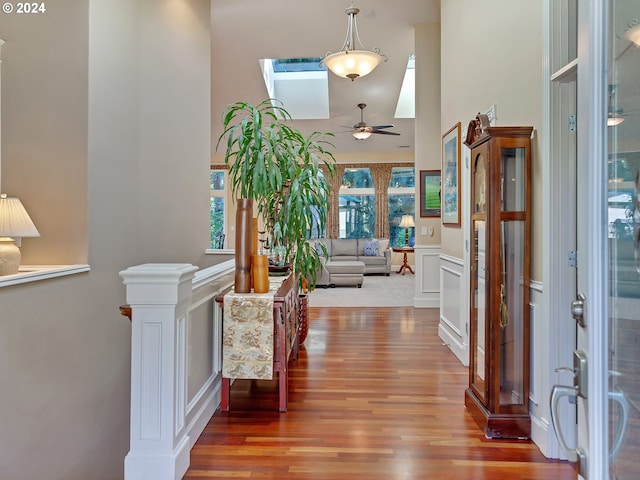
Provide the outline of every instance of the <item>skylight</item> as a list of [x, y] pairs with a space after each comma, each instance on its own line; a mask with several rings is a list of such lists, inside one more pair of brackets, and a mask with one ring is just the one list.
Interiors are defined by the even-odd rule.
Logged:
[[[328, 73], [326, 67], [321, 63], [322, 57], [310, 57], [308, 58], [271, 59], [262, 59], [260, 63], [265, 83], [269, 97], [278, 99], [294, 119], [330, 119], [329, 104]], [[395, 112], [395, 118], [415, 118], [415, 56], [411, 55], [408, 61]]]
[[395, 114], [395, 118], [415, 118], [415, 55], [411, 55], [409, 58], [398, 100]]
[[291, 115], [293, 119], [329, 119], [329, 98], [327, 69], [320, 63], [322, 58], [299, 58], [295, 59], [264, 59], [260, 61], [265, 82], [269, 96], [282, 102], [283, 106]]

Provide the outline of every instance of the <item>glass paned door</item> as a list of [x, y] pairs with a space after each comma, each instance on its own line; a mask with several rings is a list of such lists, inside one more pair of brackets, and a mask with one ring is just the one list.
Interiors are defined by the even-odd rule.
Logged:
[[471, 248], [472, 266], [471, 270], [472, 288], [471, 310], [472, 314], [472, 341], [471, 384], [477, 398], [486, 404], [487, 398], [487, 388], [486, 369], [488, 360], [487, 351], [487, 298], [488, 294], [487, 275], [488, 268], [487, 241], [487, 194], [486, 188], [487, 178], [487, 148], [485, 143], [478, 155], [474, 158], [473, 179], [473, 205], [472, 209], [473, 241]]
[[[608, 194], [607, 198], [609, 259], [609, 309], [608, 322], [609, 344], [609, 479], [629, 480], [640, 478], [640, 243], [640, 48], [640, 10], [637, 0], [611, 0], [610, 5], [608, 103]], [[637, 29], [639, 37], [632, 37]]]

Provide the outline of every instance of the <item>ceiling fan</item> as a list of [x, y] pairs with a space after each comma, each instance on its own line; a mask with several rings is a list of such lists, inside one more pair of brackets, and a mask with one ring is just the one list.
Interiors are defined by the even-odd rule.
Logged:
[[359, 140], [363, 140], [367, 138], [372, 134], [400, 135], [399, 133], [387, 131], [386, 129], [395, 127], [391, 124], [387, 125], [369, 125], [363, 121], [363, 111], [367, 104], [361, 103], [357, 105], [361, 112], [361, 121], [353, 125], [351, 132], [355, 139]]

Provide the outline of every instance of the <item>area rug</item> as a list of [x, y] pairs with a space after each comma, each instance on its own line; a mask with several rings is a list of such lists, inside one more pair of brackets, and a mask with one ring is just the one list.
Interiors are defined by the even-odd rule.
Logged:
[[317, 288], [309, 294], [309, 307], [362, 307], [366, 306], [373, 307], [414, 306], [415, 286], [416, 277], [412, 274], [398, 275], [393, 271], [389, 277], [382, 275], [369, 275], [364, 277], [364, 282], [361, 288], [353, 286], [338, 286], [334, 288]]

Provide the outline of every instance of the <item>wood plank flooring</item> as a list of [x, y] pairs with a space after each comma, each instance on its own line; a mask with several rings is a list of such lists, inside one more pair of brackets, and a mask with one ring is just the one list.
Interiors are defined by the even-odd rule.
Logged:
[[290, 361], [289, 408], [287, 413], [278, 413], [277, 381], [236, 381], [232, 387], [230, 413], [216, 412], [191, 452], [191, 466], [184, 478], [190, 480], [209, 478], [368, 480], [405, 480], [422, 479], [571, 480], [578, 478], [570, 465], [564, 462], [545, 459], [531, 441], [487, 440], [464, 408], [464, 391], [468, 381], [467, 371], [437, 336], [438, 309], [392, 308], [318, 308], [310, 308], [310, 330], [298, 361]]

